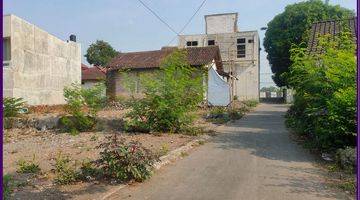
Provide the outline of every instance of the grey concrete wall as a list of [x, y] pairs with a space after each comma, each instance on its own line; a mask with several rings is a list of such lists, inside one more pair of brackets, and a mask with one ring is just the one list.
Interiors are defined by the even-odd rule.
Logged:
[[63, 88], [74, 83], [81, 84], [81, 47], [79, 43], [63, 41], [32, 24], [14, 15], [8, 15], [4, 17], [4, 26], [5, 32], [10, 33], [11, 45], [11, 58], [10, 65], [4, 68], [4, 96], [13, 97], [22, 97], [31, 105], [45, 105], [64, 104], [65, 102], [63, 95]]
[[[215, 40], [215, 45], [219, 46], [220, 51], [224, 67], [224, 71], [228, 72], [232, 72], [238, 79], [233, 86], [233, 95], [237, 95], [240, 100], [259, 100], [259, 66], [260, 68], [259, 59], [259, 37], [257, 31], [245, 31], [241, 32], [228, 33], [214, 34], [185, 35], [179, 36], [179, 44], [178, 44], [180, 48], [186, 48], [186, 41], [198, 41], [198, 47], [208, 46], [207, 40]], [[243, 58], [237, 58], [237, 38], [246, 38], [246, 56]], [[253, 43], [249, 43], [249, 40], [253, 40]]]
[[233, 33], [237, 31], [237, 13], [229, 13], [227, 14], [206, 15], [205, 18], [205, 24], [206, 22], [205, 33], [208, 34], [229, 33]]
[[87, 89], [94, 87], [98, 82], [99, 84], [99, 81], [91, 80], [87, 81], [83, 81], [82, 85], [81, 83], [82, 88]]
[[111, 77], [112, 80], [110, 80], [112, 88], [113, 91], [115, 96], [128, 96], [131, 94], [135, 94], [135, 96], [140, 95], [142, 90], [143, 90], [140, 83], [141, 76], [146, 76], [148, 77], [152, 75], [159, 70], [157, 69], [135, 69], [137, 70], [132, 70], [128, 71], [125, 73], [117, 71], [113, 71], [113, 75]]

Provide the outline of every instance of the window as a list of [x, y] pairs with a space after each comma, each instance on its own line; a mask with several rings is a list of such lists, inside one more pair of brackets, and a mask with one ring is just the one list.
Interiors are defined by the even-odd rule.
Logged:
[[186, 46], [198, 46], [198, 41], [187, 41]]
[[237, 39], [237, 41], [238, 45], [240, 43], [245, 43], [246, 41], [246, 39], [244, 38], [241, 38]]
[[255, 41], [253, 39], [249, 39], [248, 42], [249, 43], [253, 43]]
[[11, 59], [11, 49], [10, 38], [3, 38], [3, 61], [10, 61]]
[[215, 40], [208, 40], [208, 46], [215, 45]]
[[246, 56], [246, 39], [244, 38], [238, 38], [237, 41], [237, 58], [245, 58]]

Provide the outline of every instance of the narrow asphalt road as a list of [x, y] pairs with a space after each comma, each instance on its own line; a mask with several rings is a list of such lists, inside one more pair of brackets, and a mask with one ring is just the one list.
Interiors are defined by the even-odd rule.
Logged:
[[159, 170], [152, 178], [144, 183], [124, 188], [111, 195], [106, 199], [167, 200], [274, 200], [285, 200], [342, 199], [347, 199], [346, 195], [340, 192], [336, 192], [325, 184], [324, 172], [319, 168], [315, 166], [315, 159], [308, 152], [291, 140], [284, 124], [284, 115], [287, 109], [286, 105], [266, 104], [260, 104], [254, 111], [242, 119], [218, 129], [219, 134], [209, 142], [195, 150], [188, 156]]

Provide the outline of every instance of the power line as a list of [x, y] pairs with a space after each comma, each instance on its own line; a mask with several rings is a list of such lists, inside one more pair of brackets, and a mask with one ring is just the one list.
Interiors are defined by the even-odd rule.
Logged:
[[163, 23], [173, 32], [178, 36], [179, 36], [179, 33], [177, 32], [165, 21], [154, 11], [141, 0], [137, 0], [147, 9], [156, 17]]
[[[192, 20], [200, 10], [206, 2], [208, 0], [203, 0], [202, 2], [195, 12], [190, 18], [187, 22], [182, 28], [179, 33], [179, 35], [181, 34], [190, 23]], [[172, 43], [177, 36], [175, 36], [168, 44], [167, 46]]]

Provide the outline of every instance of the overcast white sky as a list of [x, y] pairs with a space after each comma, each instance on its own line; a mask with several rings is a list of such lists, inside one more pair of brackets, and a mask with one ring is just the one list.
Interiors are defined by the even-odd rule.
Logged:
[[[168, 43], [176, 35], [150, 13], [136, 0], [89, 0], [85, 1], [75, 0], [33, 0], [29, 1], [19, 0], [4, 0], [4, 14], [14, 14], [19, 16], [64, 40], [71, 34], [77, 35], [78, 42], [82, 44], [83, 55], [90, 44], [98, 39], [102, 39], [109, 42], [116, 49], [123, 52], [151, 50], [159, 49]], [[239, 16], [238, 25], [240, 30], [258, 30], [262, 42], [264, 35], [264, 31], [260, 31], [260, 28], [265, 26], [275, 15], [280, 13], [284, 10], [285, 6], [297, 2], [301, 2], [298, 0], [207, 0], [204, 6], [185, 30], [183, 34], [191, 34], [204, 33], [204, 15], [209, 14], [228, 12], [238, 12]], [[193, 14], [198, 6], [201, 4], [202, 0], [143, 0], [177, 31], [179, 31]], [[261, 86], [268, 85], [273, 85], [271, 77], [271, 71], [264, 50], [261, 53]], [[330, 0], [330, 4], [339, 4], [344, 7], [354, 10], [356, 9], [356, 0]], [[84, 57], [82, 62], [86, 63]], [[175, 45], [177, 40], [172, 43]]]

